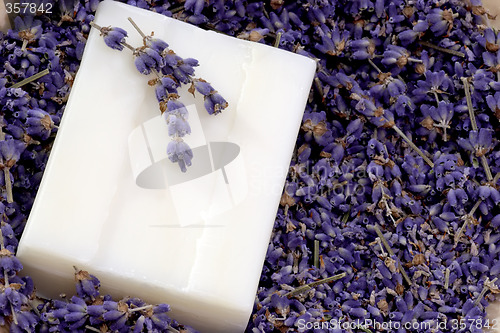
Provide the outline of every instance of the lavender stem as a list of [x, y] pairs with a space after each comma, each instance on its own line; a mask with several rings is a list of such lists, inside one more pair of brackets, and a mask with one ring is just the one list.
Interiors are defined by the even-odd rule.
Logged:
[[149, 309], [153, 307], [153, 305], [148, 305], [144, 306], [131, 309], [128, 310], [128, 312], [135, 312], [144, 310]]
[[137, 31], [141, 36], [142, 38], [146, 38], [146, 35], [144, 33], [133, 20], [131, 17], [128, 17], [129, 22], [130, 22]]
[[314, 85], [318, 91], [318, 92], [322, 98], [324, 96], [324, 92], [322, 87], [321, 84], [321, 83], [318, 77], [315, 77], [314, 80]]
[[12, 184], [10, 176], [10, 168], [6, 167], [3, 168], [5, 182], [7, 195], [7, 202], [9, 203], [13, 203], [13, 197]]
[[[472, 128], [474, 131], [478, 131], [478, 129], [473, 108], [470, 90], [470, 85], [467, 78], [463, 77], [461, 79], [464, 85], [465, 95], [466, 93], [466, 99], [468, 110]], [[491, 182], [493, 179], [492, 175], [491, 170], [484, 155], [480, 157], [488, 182]]]
[[276, 35], [275, 41], [273, 46], [275, 47], [279, 47], [282, 34], [282, 33], [280, 30]]
[[24, 39], [23, 42], [21, 49], [21, 51], [25, 51], [29, 41], [30, 40]]
[[412, 58], [413, 57], [408, 57], [407, 60], [413, 62], [418, 63], [422, 63], [424, 62], [420, 59]]
[[445, 279], [444, 288], [447, 289], [449, 288], [449, 282], [450, 270], [451, 269], [447, 268], [445, 270]]
[[397, 126], [398, 125], [393, 125], [392, 128], [407, 142], [409, 146], [417, 152], [424, 160], [427, 164], [433, 168], [434, 167], [434, 163], [414, 144]]
[[475, 131], [479, 130], [478, 129], [473, 109], [471, 96], [470, 89], [470, 85], [467, 78], [463, 77], [461, 79], [463, 83], [465, 92], [467, 105], [472, 128]]
[[370, 59], [368, 59], [368, 61], [372, 67], [374, 67], [378, 72], [379, 73], [383, 73], [379, 67]]
[[339, 274], [323, 279], [304, 285], [296, 288], [292, 291], [284, 295], [287, 297], [291, 297], [300, 294], [309, 290], [318, 285], [329, 282], [338, 280], [346, 276], [345, 272]]
[[40, 78], [50, 73], [50, 71], [48, 68], [23, 80], [12, 85], [10, 88], [18, 88], [23, 86]]
[[465, 54], [461, 52], [444, 48], [425, 41], [419, 41], [419, 43], [423, 46], [424, 46], [435, 49], [442, 52], [457, 56], [464, 58], [465, 58]]
[[475, 204], [469, 213], [462, 218], [465, 220], [462, 226], [456, 234], [455, 237], [454, 242], [455, 240], [455, 245], [458, 243], [461, 236], [467, 226], [469, 222], [473, 217], [474, 212], [475, 212], [481, 203], [482, 201], [480, 198]]
[[319, 245], [320, 245], [318, 240], [315, 240], [314, 243], [314, 254], [313, 265], [318, 268], [319, 268]]
[[433, 95], [434, 94], [437, 105], [438, 107], [439, 105], [439, 99], [438, 95], [436, 91], [433, 91]]
[[481, 292], [478, 297], [474, 303], [475, 306], [479, 305], [480, 302], [486, 293], [491, 287], [490, 285], [495, 283], [498, 279], [499, 278], [494, 278], [494, 279], [490, 281], [489, 278], [486, 278], [483, 288]]
[[[376, 224], [375, 223], [374, 228], [375, 230], [390, 256], [394, 256], [394, 252], [385, 238], [378, 225]], [[400, 262], [398, 260], [398, 267], [406, 282], [411, 286], [412, 284], [411, 280], [404, 269]]]

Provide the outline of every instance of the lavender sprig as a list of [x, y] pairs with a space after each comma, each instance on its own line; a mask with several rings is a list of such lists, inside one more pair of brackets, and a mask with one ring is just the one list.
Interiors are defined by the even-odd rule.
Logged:
[[[464, 78], [461, 79], [463, 83], [466, 96], [466, 101], [472, 128], [474, 131], [478, 131], [478, 127], [476, 121], [476, 119], [473, 108], [470, 90], [470, 85], [468, 79], [464, 77]], [[489, 166], [486, 157], [482, 153], [480, 157], [488, 182], [492, 182], [493, 178], [490, 167]]]
[[149, 84], [156, 87], [156, 96], [160, 106], [160, 110], [168, 126], [168, 132], [172, 140], [167, 147], [167, 155], [171, 162], [178, 163], [182, 172], [186, 172], [191, 163], [193, 156], [192, 150], [183, 139], [184, 136], [190, 134], [191, 130], [188, 121], [188, 113], [184, 104], [178, 101], [179, 97], [177, 89], [183, 84], [191, 83], [189, 90], [194, 96], [195, 89], [204, 96], [206, 109], [209, 114], [218, 114], [229, 105], [227, 101], [207, 82], [200, 78], [193, 78], [194, 68], [199, 63], [193, 58], [184, 59], [178, 56], [175, 52], [168, 48], [168, 44], [162, 40], [145, 35], [131, 17], [127, 18], [143, 39], [143, 46], [135, 48], [126, 43], [127, 32], [120, 28], [103, 28], [92, 22], [91, 25], [99, 30], [108, 46], [121, 51], [125, 47], [133, 51], [136, 68], [144, 75], [155, 73], [156, 79], [150, 80]]

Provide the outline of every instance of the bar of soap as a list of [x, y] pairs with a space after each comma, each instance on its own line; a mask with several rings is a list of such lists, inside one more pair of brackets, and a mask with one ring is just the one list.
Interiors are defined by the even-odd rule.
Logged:
[[129, 31], [128, 44], [140, 46], [143, 42], [126, 18], [131, 17], [144, 31], [168, 42], [171, 49], [184, 58], [190, 57], [200, 60], [195, 75], [206, 79], [227, 99], [229, 106], [222, 114], [210, 117], [204, 109], [202, 96], [193, 97], [184, 89], [180, 91], [181, 100], [188, 108], [192, 134], [185, 139], [194, 150], [193, 164], [184, 175], [177, 165], [166, 160], [166, 147], [170, 139], [160, 113], [153, 89], [146, 82], [154, 77], [137, 73], [131, 52], [126, 49], [121, 52], [108, 48], [95, 28], [91, 31], [79, 70], [37, 196], [18, 249], [18, 255], [24, 266], [23, 272], [34, 277], [40, 296], [55, 298], [61, 293], [74, 294], [74, 265], [99, 277], [103, 292], [118, 298], [126, 296], [140, 297], [151, 303], [169, 303], [174, 318], [203, 332], [243, 332], [249, 319], [276, 213], [316, 66], [313, 60], [293, 53], [208, 31], [144, 10], [111, 1], [100, 3], [95, 22], [102, 26], [119, 26]]

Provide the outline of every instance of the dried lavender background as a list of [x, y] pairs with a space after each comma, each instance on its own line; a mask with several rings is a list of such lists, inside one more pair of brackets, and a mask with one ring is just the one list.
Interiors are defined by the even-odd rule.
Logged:
[[[318, 69], [275, 224], [248, 332], [313, 331], [312, 324], [337, 320], [346, 323], [369, 319], [382, 323], [430, 323], [435, 330], [413, 329], [417, 332], [482, 332], [486, 328], [485, 309], [499, 291], [495, 279], [500, 273], [500, 226], [498, 180], [500, 157], [498, 146], [500, 107], [500, 36], [487, 25], [495, 23], [478, 1], [359, 0], [351, 1], [269, 1], [265, 2], [196, 0], [165, 2], [152, 0], [127, 2], [209, 29], [289, 50], [318, 60]], [[67, 303], [49, 302], [34, 298], [31, 282], [15, 275], [21, 268], [12, 256], [30, 209], [78, 66], [98, 1], [52, 1], [53, 13], [26, 20], [0, 39], [0, 95], [5, 139], [0, 146], [3, 170], [0, 177], [2, 187], [2, 231], [4, 243], [0, 257], [1, 271], [0, 318], [11, 331], [83, 331], [86, 324], [126, 332], [141, 328], [139, 321], [157, 317], [150, 312], [129, 312], [140, 303], [127, 301], [127, 309], [106, 298], [107, 309], [81, 294]], [[6, 89], [13, 84], [49, 67], [50, 74], [19, 89]], [[375, 328], [336, 329], [332, 327], [314, 332], [376, 332]], [[402, 137], [399, 128], [430, 159], [427, 163]], [[12, 177], [14, 202], [9, 202], [4, 174]], [[474, 117], [470, 116], [465, 94], [467, 84], [471, 86], [471, 101]], [[338, 274], [346, 274], [339, 280], [303, 287]], [[180, 331], [186, 328], [163, 317], [159, 320]], [[83, 277], [78, 283], [94, 283], [94, 279]], [[453, 326], [463, 318], [467, 327]], [[438, 51], [422, 41], [445, 48]], [[448, 319], [448, 327], [436, 327]], [[382, 243], [386, 240], [394, 255]]]

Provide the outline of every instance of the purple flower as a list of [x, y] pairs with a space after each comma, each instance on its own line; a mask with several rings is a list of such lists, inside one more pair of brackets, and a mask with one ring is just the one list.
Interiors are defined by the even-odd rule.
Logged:
[[[424, 100], [433, 101], [439, 94], [448, 93], [454, 93], [454, 86], [451, 80], [448, 76], [444, 70], [433, 72], [428, 69], [425, 73], [425, 80], [421, 80], [417, 81], [417, 88], [413, 90], [413, 97], [416, 102], [420, 102]], [[433, 94], [435, 98], [430, 98], [427, 94]]]
[[458, 144], [463, 148], [468, 151], [472, 152], [478, 157], [484, 156], [486, 154], [494, 147], [493, 136], [492, 130], [484, 128], [482, 128], [477, 131], [469, 131], [469, 139], [465, 139], [461, 138], [458, 140]]
[[145, 42], [147, 46], [160, 54], [165, 51], [168, 47], [169, 45], [164, 41], [160, 39], [151, 37], [152, 36], [148, 36], [145, 38]]
[[3, 162], [4, 166], [9, 167], [13, 166], [20, 158], [21, 154], [22, 154], [26, 147], [26, 143], [16, 140], [11, 139], [7, 140], [0, 141], [0, 152]]
[[228, 105], [227, 101], [218, 93], [216, 92], [204, 97], [206, 98], [204, 103], [205, 107], [205, 108], [210, 115], [215, 114], [217, 114], [223, 111]]
[[[321, 38], [322, 43], [320, 45], [319, 43], [315, 44], [315, 48], [319, 51], [326, 54], [330, 55], [335, 56], [341, 55], [346, 47], [349, 37], [349, 31], [339, 29], [337, 25], [331, 30], [324, 26], [322, 26], [317, 28]], [[326, 29], [321, 31], [321, 28]]]
[[10, 250], [5, 248], [0, 251], [0, 277], [3, 278], [7, 275], [7, 277], [13, 277], [17, 272], [21, 271], [23, 267], [20, 261], [14, 255]]
[[184, 104], [176, 100], [169, 100], [167, 103], [167, 110], [169, 114], [175, 114], [180, 116], [184, 118], [184, 119], [188, 119], [188, 112]]
[[436, 36], [440, 36], [449, 33], [453, 27], [453, 23], [454, 19], [459, 14], [454, 14], [451, 9], [447, 9], [443, 10], [439, 8], [432, 8], [427, 16], [427, 20], [430, 25], [430, 29]]
[[187, 10], [191, 11], [195, 15], [200, 15], [205, 5], [205, 0], [186, 0], [184, 4], [184, 8]]
[[24, 43], [29, 44], [34, 42], [39, 39], [42, 34], [42, 22], [33, 18], [35, 17], [31, 15], [27, 15], [22, 18], [20, 16], [16, 16], [14, 20], [15, 30], [8, 30], [8, 36], [15, 39], [22, 40]]
[[398, 37], [404, 46], [406, 46], [414, 42], [421, 34], [420, 32], [409, 29], [408, 30], [404, 30], [398, 34]]
[[27, 114], [26, 125], [27, 125], [26, 132], [30, 135], [37, 139], [44, 140], [48, 139], [53, 129], [57, 128], [56, 127], [49, 113], [40, 109], [35, 108], [28, 110]]
[[167, 151], [167, 155], [170, 161], [174, 163], [178, 163], [180, 168], [182, 172], [187, 172], [187, 166], [191, 166], [191, 160], [193, 156], [192, 150], [183, 140], [179, 138], [172, 141], [168, 144]]
[[165, 65], [164, 60], [160, 54], [155, 49], [148, 47], [138, 49], [134, 52], [135, 58], [135, 64], [138, 71], [143, 74], [147, 75], [153, 70], [158, 71]]
[[384, 52], [382, 61], [381, 62], [385, 65], [389, 66], [395, 64], [400, 68], [402, 68], [407, 64], [410, 53], [405, 48], [391, 44], [387, 46]]
[[191, 131], [190, 127], [188, 123], [183, 117], [177, 116], [173, 114], [168, 113], [164, 113], [164, 115], [169, 115], [166, 117], [166, 121], [168, 126], [168, 132], [169, 136], [175, 136], [182, 137], [186, 135], [191, 133]]
[[159, 103], [160, 102], [164, 102], [169, 100], [171, 95], [175, 95], [174, 96], [178, 94], [177, 88], [179, 87], [179, 84], [170, 77], [166, 76], [159, 80], [158, 82], [155, 89], [156, 97]]
[[87, 271], [79, 270], [75, 270], [76, 290], [79, 297], [86, 300], [92, 300], [96, 299], [99, 294], [100, 281], [93, 275], [89, 274]]
[[360, 39], [351, 39], [348, 45], [352, 53], [352, 58], [360, 60], [372, 59], [374, 55], [376, 48], [375, 40], [366, 38]]
[[200, 92], [203, 96], [207, 96], [215, 92], [214, 88], [209, 83], [204, 80], [200, 79], [198, 79], [193, 81], [194, 86], [198, 92]]
[[101, 30], [101, 36], [103, 36], [104, 41], [107, 46], [113, 49], [119, 50], [123, 50], [124, 46], [122, 44], [127, 36], [127, 32], [124, 30], [118, 27], [103, 27]]

